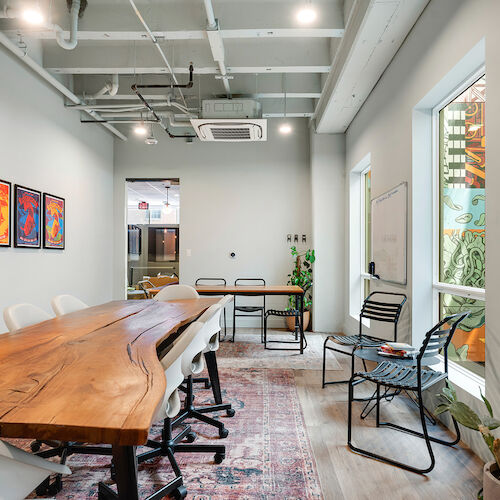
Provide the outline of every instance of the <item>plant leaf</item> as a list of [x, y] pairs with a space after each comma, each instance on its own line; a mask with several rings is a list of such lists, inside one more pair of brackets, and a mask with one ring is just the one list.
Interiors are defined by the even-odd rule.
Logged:
[[480, 394], [487, 408], [489, 414], [493, 419], [493, 411], [491, 405], [482, 392], [482, 390], [480, 387]]
[[453, 401], [449, 406], [449, 410], [452, 416], [461, 424], [469, 428], [474, 430], [478, 430], [480, 424], [481, 426], [481, 421], [477, 414], [468, 406], [464, 403], [457, 401]]
[[457, 400], [455, 388], [450, 384], [448, 384], [448, 387], [443, 387], [442, 392], [448, 400], [452, 403], [456, 401]]
[[440, 404], [435, 408], [434, 413], [436, 416], [444, 413], [448, 411], [449, 411], [449, 405], [447, 404]]
[[493, 430], [499, 427], [500, 427], [500, 421], [491, 416], [484, 416], [482, 420], [482, 424], [487, 427], [491, 430]]

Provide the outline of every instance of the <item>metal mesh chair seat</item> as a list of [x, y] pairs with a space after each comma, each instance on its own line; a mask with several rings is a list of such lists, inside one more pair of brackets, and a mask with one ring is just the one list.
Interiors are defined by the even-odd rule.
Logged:
[[[378, 364], [376, 368], [370, 372], [362, 372], [358, 373], [359, 377], [364, 378], [373, 382], [394, 388], [398, 388], [408, 390], [418, 390], [418, 370], [416, 366], [403, 366], [397, 363], [388, 361]], [[421, 369], [421, 375], [422, 391], [448, 376], [445, 373], [432, 370], [427, 370]]]
[[270, 316], [289, 317], [296, 317], [300, 316], [300, 311], [298, 310], [278, 310], [270, 309], [265, 313], [266, 317]]
[[255, 312], [262, 311], [264, 308], [261, 306], [235, 306], [234, 309], [238, 311], [247, 312]]
[[326, 339], [336, 343], [344, 346], [367, 347], [377, 347], [385, 343], [383, 340], [375, 339], [365, 336], [353, 335], [349, 336], [341, 335], [331, 335]]

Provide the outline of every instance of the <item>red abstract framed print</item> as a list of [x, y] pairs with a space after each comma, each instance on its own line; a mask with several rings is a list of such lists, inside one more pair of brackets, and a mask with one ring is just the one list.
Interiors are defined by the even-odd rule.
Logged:
[[12, 193], [11, 182], [0, 180], [0, 247], [11, 247], [11, 219]]
[[15, 247], [28, 248], [41, 248], [41, 242], [40, 220], [41, 210], [41, 192], [15, 184], [14, 192], [14, 206], [15, 210], [14, 217], [14, 243]]

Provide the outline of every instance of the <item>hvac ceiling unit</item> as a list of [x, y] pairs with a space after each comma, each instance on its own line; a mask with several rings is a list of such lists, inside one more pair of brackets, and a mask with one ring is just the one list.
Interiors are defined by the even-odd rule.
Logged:
[[204, 100], [202, 103], [202, 119], [191, 119], [191, 123], [201, 141], [220, 142], [242, 142], [263, 141], [267, 141], [267, 120], [261, 118], [261, 106], [259, 102], [248, 99], [225, 99], [221, 100]]

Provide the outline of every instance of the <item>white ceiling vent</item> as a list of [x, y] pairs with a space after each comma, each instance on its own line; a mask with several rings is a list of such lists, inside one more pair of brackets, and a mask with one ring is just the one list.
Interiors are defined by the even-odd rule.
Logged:
[[267, 140], [267, 119], [222, 119], [191, 119], [191, 123], [201, 141], [220, 142], [242, 142], [263, 141]]

